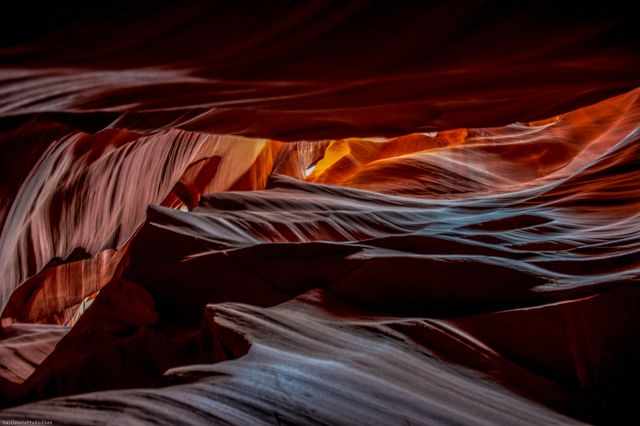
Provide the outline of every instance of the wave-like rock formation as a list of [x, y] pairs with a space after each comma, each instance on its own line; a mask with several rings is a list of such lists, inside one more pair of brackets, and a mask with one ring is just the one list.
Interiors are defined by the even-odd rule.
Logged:
[[[547, 20], [543, 10], [508, 11], [504, 22], [491, 17], [500, 8], [491, 2], [471, 3], [463, 14], [441, 5], [417, 10], [404, 6], [382, 16], [374, 6], [351, 2], [333, 8], [313, 3], [255, 9], [271, 26], [219, 5], [168, 7], [121, 28], [121, 38], [103, 41], [101, 25], [60, 28], [56, 34], [0, 50], [0, 118], [0, 421], [39, 421], [66, 424], [315, 424], [319, 425], [568, 424], [620, 422], [635, 411], [635, 392], [640, 376], [640, 217], [640, 61], [613, 33], [628, 34], [625, 19], [567, 29]], [[546, 39], [505, 37], [540, 27]], [[364, 28], [380, 28], [368, 41], [356, 35]], [[142, 49], [136, 40], [151, 35], [155, 43]], [[69, 42], [66, 49], [54, 50], [58, 36]], [[422, 54], [441, 46], [437, 60]], [[470, 24], [473, 13], [486, 19]]]

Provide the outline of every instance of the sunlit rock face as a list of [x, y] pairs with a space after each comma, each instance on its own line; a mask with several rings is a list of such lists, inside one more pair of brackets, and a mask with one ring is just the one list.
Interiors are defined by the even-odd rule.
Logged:
[[[553, 17], [542, 4], [517, 10], [485, 2], [456, 9], [447, 4], [389, 9], [356, 3], [255, 6], [251, 16], [224, 4], [154, 5], [152, 14], [143, 3], [116, 11], [108, 7], [67, 11], [79, 24], [48, 25], [44, 17], [32, 34], [5, 38], [0, 59], [0, 420], [42, 420], [63, 424], [399, 424], [541, 424], [619, 423], [635, 411], [635, 392], [640, 375], [640, 262], [640, 63], [635, 21], [603, 10], [565, 10], [556, 4]], [[118, 27], [118, 36], [104, 38], [105, 31]]]

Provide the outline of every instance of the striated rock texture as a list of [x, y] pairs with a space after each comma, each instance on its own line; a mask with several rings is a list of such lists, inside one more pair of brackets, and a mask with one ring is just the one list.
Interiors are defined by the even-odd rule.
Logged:
[[[340, 5], [304, 4], [256, 6], [251, 17], [225, 4], [157, 5], [152, 14], [141, 6], [110, 10], [87, 11], [81, 23], [36, 31], [0, 50], [0, 189], [0, 421], [42, 421], [64, 424], [316, 424], [320, 425], [547, 424], [619, 423], [635, 412], [635, 390], [640, 379], [640, 129], [640, 69], [633, 23], [597, 10], [575, 11], [578, 21], [547, 16], [544, 7], [515, 9], [490, 2], [471, 2], [460, 10], [446, 4], [382, 10], [381, 6], [349, 2]], [[121, 37], [98, 37], [117, 23]]]

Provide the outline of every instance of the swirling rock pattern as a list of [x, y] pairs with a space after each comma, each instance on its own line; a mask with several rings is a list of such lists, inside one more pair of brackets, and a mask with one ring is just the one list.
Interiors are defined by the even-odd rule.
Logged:
[[[256, 10], [273, 24], [267, 29], [239, 12], [202, 6], [166, 7], [123, 29], [118, 42], [96, 38], [97, 25], [57, 54], [51, 52], [56, 36], [1, 50], [0, 119], [0, 419], [77, 424], [541, 424], [616, 423], [635, 411], [634, 395], [640, 375], [640, 293], [636, 284], [640, 276], [640, 82], [633, 40], [622, 43], [607, 31], [630, 31], [625, 19], [568, 30], [552, 21], [539, 20], [547, 44], [524, 36], [511, 42], [512, 27], [463, 26], [466, 14], [451, 15], [445, 6], [416, 10], [404, 6], [381, 18], [372, 7], [354, 2], [330, 8], [314, 4]], [[510, 14], [508, 21], [527, 29], [535, 9]], [[143, 34], [154, 36], [154, 46], [133, 55]], [[468, 9], [488, 18], [496, 6], [488, 3]], [[382, 29], [370, 41], [354, 36], [370, 26]], [[420, 52], [445, 44], [437, 61]], [[69, 26], [56, 33], [68, 41], [79, 30]], [[382, 59], [371, 47], [376, 40], [389, 55]], [[453, 25], [465, 29], [453, 37], [441, 32]], [[482, 48], [491, 39], [500, 52]], [[246, 24], [241, 37], [232, 27]], [[426, 30], [421, 16], [435, 23]]]

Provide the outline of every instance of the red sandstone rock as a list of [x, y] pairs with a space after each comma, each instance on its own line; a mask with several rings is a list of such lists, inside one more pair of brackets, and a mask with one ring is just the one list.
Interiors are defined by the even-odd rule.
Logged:
[[416, 9], [401, 5], [378, 17], [376, 7], [351, 3], [330, 8], [315, 4], [256, 6], [255, 17], [216, 6], [153, 7], [159, 13], [125, 16], [116, 37], [104, 38], [104, 27], [88, 20], [17, 48], [0, 49], [0, 131], [0, 419], [49, 420], [66, 424], [146, 423], [151, 424], [555, 424], [620, 421], [635, 410], [633, 398], [640, 374], [638, 303], [640, 85], [638, 57], [628, 20], [604, 17], [575, 26], [558, 24], [543, 7], [504, 11], [505, 19], [495, 21], [498, 6], [469, 4], [462, 14], [448, 7]]

